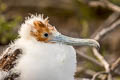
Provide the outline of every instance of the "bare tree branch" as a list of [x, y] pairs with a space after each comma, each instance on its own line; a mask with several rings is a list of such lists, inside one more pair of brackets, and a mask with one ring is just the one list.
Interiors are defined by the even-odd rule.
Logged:
[[92, 1], [88, 2], [88, 5], [94, 7], [100, 6], [103, 7], [107, 7], [100, 1]]
[[97, 50], [96, 48], [91, 49], [93, 50], [93, 54], [97, 57], [104, 66], [104, 67], [106, 71], [106, 72], [110, 72], [110, 67], [109, 69], [110, 66], [107, 61], [106, 61], [102, 55], [100, 55], [100, 54]]
[[96, 35], [94, 39], [99, 41], [99, 40], [114, 30], [120, 26], [120, 19], [115, 22], [109, 27], [103, 29]]
[[88, 4], [90, 6], [95, 7], [100, 6], [104, 8], [107, 8], [115, 12], [119, 12], [120, 14], [120, 7], [112, 3], [108, 0], [100, 0], [96, 1], [92, 0], [86, 0], [88, 1], [84, 0], [86, 1], [78, 0], [80, 2]]
[[113, 80], [111, 73], [108, 73], [108, 80]]
[[77, 53], [82, 57], [88, 61], [89, 61], [96, 64], [97, 65], [101, 67], [102, 67], [104, 66], [100, 63], [98, 63], [100, 62], [95, 59], [89, 56], [88, 56], [83, 52], [79, 50], [76, 50]]
[[[88, 5], [93, 6], [98, 6], [105, 7], [112, 10], [113, 12], [114, 10], [113, 14], [108, 17], [108, 18], [99, 28], [91, 37], [92, 38], [93, 38], [98, 41], [101, 41], [102, 37], [103, 38], [111, 32], [113, 31], [120, 26], [120, 19], [117, 18], [120, 16], [120, 7], [116, 5], [112, 4], [114, 3], [109, 2], [109, 0], [104, 0], [94, 1], [90, 0], [86, 0], [81, 2], [87, 2]], [[96, 57], [101, 63], [101, 64], [95, 59], [92, 58], [86, 55], [83, 55], [86, 53], [81, 50], [79, 52], [77, 49], [77, 53], [88, 60], [100, 66], [101, 67], [103, 67], [104, 65], [105, 71], [96, 73], [93, 77], [92, 80], [95, 80], [97, 76], [101, 75], [99, 74], [104, 74], [104, 72], [108, 75], [103, 78], [109, 80], [113, 80], [112, 77], [112, 71], [113, 73], [115, 69], [118, 68], [119, 64], [120, 66], [120, 58], [115, 61], [116, 62], [111, 65], [105, 60], [105, 59], [99, 52], [96, 48], [91, 49], [93, 50], [93, 53]], [[80, 1], [82, 0], [78, 0]]]
[[[106, 28], [102, 30], [96, 35], [94, 39], [99, 40], [109, 33], [113, 31], [115, 29], [120, 26], [120, 19], [118, 20], [109, 27]], [[93, 48], [94, 55], [100, 60], [101, 63], [102, 61], [102, 65], [103, 63], [106, 71], [107, 72], [111, 71], [110, 70], [110, 66], [107, 62], [101, 54], [100, 56], [100, 53], [96, 50], [98, 49]]]
[[111, 66], [111, 70], [113, 71], [119, 67], [120, 65], [120, 58], [118, 58]]
[[102, 72], [97, 72], [92, 78], [91, 80], [96, 80], [97, 76], [99, 76], [101, 74], [108, 74], [104, 71], [100, 71]]
[[115, 5], [108, 0], [101, 0], [107, 7], [108, 8], [115, 12], [119, 12], [120, 14], [120, 7]]
[[120, 13], [116, 12], [113, 12], [104, 22], [104, 23], [100, 25], [98, 29], [97, 28], [96, 32], [93, 33], [91, 37], [91, 38], [95, 38], [97, 34], [103, 30], [103, 28], [105, 28], [109, 26], [116, 21], [116, 18], [117, 20], [120, 15]]
[[[98, 31], [94, 37], [94, 39], [98, 40], [99, 41], [104, 37], [114, 30], [120, 26], [120, 19], [116, 20], [119, 16], [120, 14], [119, 14], [115, 12], [116, 13], [114, 13], [105, 21], [104, 25], [106, 25], [104, 29], [104, 27], [101, 26], [102, 28], [99, 32]], [[103, 65], [97, 63], [99, 62], [95, 59], [91, 59], [93, 58], [87, 56], [87, 57], [83, 55], [84, 53], [85, 54], [82, 50], [82, 53], [81, 52], [81, 51], [76, 51], [81, 55], [85, 57], [83, 58], [86, 58], [96, 64], [102, 67], [104, 64], [105, 72], [109, 73], [108, 74], [105, 78], [108, 78], [108, 80], [111, 78], [111, 80], [112, 80], [111, 70], [112, 68], [113, 70], [113, 66], [111, 69], [110, 67], [110, 66], [106, 60], [104, 58], [98, 51], [96, 48], [91, 49], [93, 50], [93, 53], [99, 60]], [[114, 69], [115, 68], [119, 66], [115, 66], [115, 64], [114, 63]], [[119, 58], [117, 62], [116, 60], [116, 62], [118, 65], [119, 63], [118, 64]], [[111, 21], [111, 18], [115, 18], [113, 19]], [[114, 15], [118, 14], [117, 15], [117, 16]], [[106, 27], [106, 26], [110, 26], [108, 27]], [[94, 78], [92, 79], [94, 80]]]
[[77, 78], [74, 80], [90, 80], [92, 79], [84, 78]]
[[[95, 38], [99, 41], [101, 38], [102, 36], [103, 38], [103, 33], [104, 29], [103, 31], [104, 27], [108, 26], [114, 22], [120, 15], [119, 13], [115, 12], [111, 14], [101, 26], [97, 29], [95, 33], [94, 32], [92, 36], [91, 37], [91, 38]], [[100, 63], [95, 59], [91, 57], [86, 54], [87, 49], [86, 48], [83, 48], [79, 50], [78, 48], [77, 51], [78, 55], [82, 56], [83, 58], [101, 67], [103, 67], [103, 64]], [[96, 37], [96, 35], [97, 35], [97, 36]]]

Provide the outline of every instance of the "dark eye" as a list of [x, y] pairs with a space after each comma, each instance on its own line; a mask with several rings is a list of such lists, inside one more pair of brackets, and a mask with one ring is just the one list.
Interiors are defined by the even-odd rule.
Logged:
[[44, 33], [44, 37], [48, 38], [47, 37], [49, 36], [48, 33]]

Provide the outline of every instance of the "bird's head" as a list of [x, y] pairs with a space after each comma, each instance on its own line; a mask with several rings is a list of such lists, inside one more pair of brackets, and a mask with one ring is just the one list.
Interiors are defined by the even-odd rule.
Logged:
[[97, 41], [92, 39], [88, 39], [74, 38], [65, 36], [58, 32], [55, 27], [49, 24], [48, 18], [45, 18], [44, 20], [43, 15], [33, 16], [32, 14], [32, 17], [28, 18], [22, 26], [19, 32], [19, 34], [21, 38], [30, 39], [34, 39], [39, 42], [54, 44], [56, 43], [60, 43], [68, 45], [79, 46], [89, 46], [98, 47], [96, 48], [100, 47], [98, 42]]

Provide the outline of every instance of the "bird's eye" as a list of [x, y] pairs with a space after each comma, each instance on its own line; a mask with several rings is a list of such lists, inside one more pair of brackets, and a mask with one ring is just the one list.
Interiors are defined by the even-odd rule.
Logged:
[[48, 33], [44, 33], [44, 37], [47, 38], [49, 36]]

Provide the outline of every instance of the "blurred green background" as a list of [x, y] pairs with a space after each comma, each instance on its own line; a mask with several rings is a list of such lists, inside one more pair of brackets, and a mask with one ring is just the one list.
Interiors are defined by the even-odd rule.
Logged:
[[[63, 34], [68, 35], [74, 37], [89, 38], [92, 34], [92, 33], [96, 31], [101, 24], [108, 18], [108, 16], [112, 14], [112, 11], [106, 8], [103, 8], [99, 6], [97, 7], [91, 7], [86, 4], [82, 3], [81, 0], [0, 0], [0, 44], [1, 48], [8, 44], [12, 41], [17, 38], [17, 32], [19, 29], [21, 24], [24, 22], [25, 18], [26, 17], [31, 15], [29, 14], [43, 14], [46, 16], [44, 17], [49, 16], [50, 23], [55, 26], [56, 26], [57, 30]], [[104, 54], [105, 59], [110, 63], [114, 62], [119, 56], [120, 58], [120, 29], [118, 29], [111, 33], [101, 41], [101, 52], [103, 56]], [[85, 68], [83, 69], [91, 69], [95, 71], [97, 71], [104, 70], [100, 68], [89, 62], [84, 60], [84, 59], [79, 56], [78, 59], [79, 63], [78, 66], [81, 66]], [[77, 73], [76, 77], [92, 77], [81, 72], [79, 73]], [[119, 6], [120, 4], [120, 0], [109, 0], [113, 3]], [[89, 50], [87, 54], [93, 57], [93, 55], [91, 54], [91, 50]], [[116, 80], [120, 80], [120, 79], [117, 75]]]

